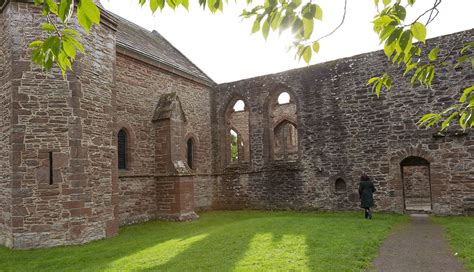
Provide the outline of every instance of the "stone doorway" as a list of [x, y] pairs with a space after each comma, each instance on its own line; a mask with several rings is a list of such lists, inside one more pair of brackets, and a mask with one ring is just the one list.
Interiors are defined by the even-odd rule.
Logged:
[[409, 212], [413, 211], [422, 212], [430, 212], [432, 209], [431, 184], [430, 179], [430, 167], [429, 163], [426, 159], [419, 157], [411, 156], [404, 159], [400, 164], [402, 173], [403, 191], [405, 211]]

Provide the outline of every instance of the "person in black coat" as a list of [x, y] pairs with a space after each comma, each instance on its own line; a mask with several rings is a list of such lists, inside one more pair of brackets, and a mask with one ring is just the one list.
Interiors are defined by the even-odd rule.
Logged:
[[374, 203], [373, 194], [376, 190], [374, 185], [373, 183], [366, 174], [361, 175], [361, 180], [359, 184], [359, 194], [361, 202], [361, 207], [364, 208], [365, 212], [365, 218], [368, 219], [372, 219], [372, 214], [370, 210], [370, 208], [374, 206]]

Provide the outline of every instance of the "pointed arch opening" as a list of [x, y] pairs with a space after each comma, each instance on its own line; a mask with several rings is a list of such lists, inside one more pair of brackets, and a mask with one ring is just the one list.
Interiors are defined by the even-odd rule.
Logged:
[[250, 135], [249, 119], [250, 115], [248, 107], [245, 101], [241, 97], [236, 97], [231, 100], [227, 107], [225, 117], [226, 129], [225, 144], [224, 142], [226, 162], [233, 164], [249, 162], [250, 158], [250, 149], [249, 142], [250, 144], [249, 133]]
[[298, 120], [297, 113], [297, 106], [294, 99], [290, 93], [286, 91], [280, 91], [271, 96], [269, 105], [270, 125], [271, 158], [274, 160], [296, 161], [299, 156], [298, 130], [297, 121]]

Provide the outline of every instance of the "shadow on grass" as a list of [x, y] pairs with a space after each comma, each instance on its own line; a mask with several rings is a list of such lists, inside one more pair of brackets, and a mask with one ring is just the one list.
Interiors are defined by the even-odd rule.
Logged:
[[198, 241], [168, 261], [159, 265], [148, 267], [146, 271], [187, 271], [191, 270], [208, 271], [228, 271], [235, 270], [250, 271], [286, 270], [329, 271], [359, 271], [369, 266], [383, 240], [389, 232], [392, 226], [399, 221], [391, 216], [382, 216], [381, 220], [370, 221], [361, 219], [353, 214], [317, 214], [311, 213], [293, 214], [277, 213], [272, 217], [270, 213], [261, 218], [249, 218], [244, 221], [237, 221], [211, 232], [204, 238]]
[[401, 221], [399, 216], [380, 216], [378, 220], [370, 221], [361, 219], [359, 214], [348, 213], [334, 214], [283, 212], [216, 212], [204, 213], [199, 221], [180, 223], [154, 222], [121, 228], [120, 236], [82, 246], [24, 251], [14, 251], [0, 248], [0, 270], [13, 271], [59, 271], [100, 270], [153, 271], [157, 270], [176, 271], [185, 271], [276, 270], [346, 271], [357, 270], [367, 267], [374, 256], [381, 242], [393, 225]]

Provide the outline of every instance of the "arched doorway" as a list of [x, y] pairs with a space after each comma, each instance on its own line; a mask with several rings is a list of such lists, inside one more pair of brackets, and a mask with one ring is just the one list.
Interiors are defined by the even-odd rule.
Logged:
[[421, 211], [428, 212], [432, 210], [431, 184], [430, 177], [430, 164], [426, 159], [414, 156], [411, 156], [406, 158], [400, 163], [401, 167], [403, 187], [404, 203], [405, 210], [409, 212], [412, 211]]

